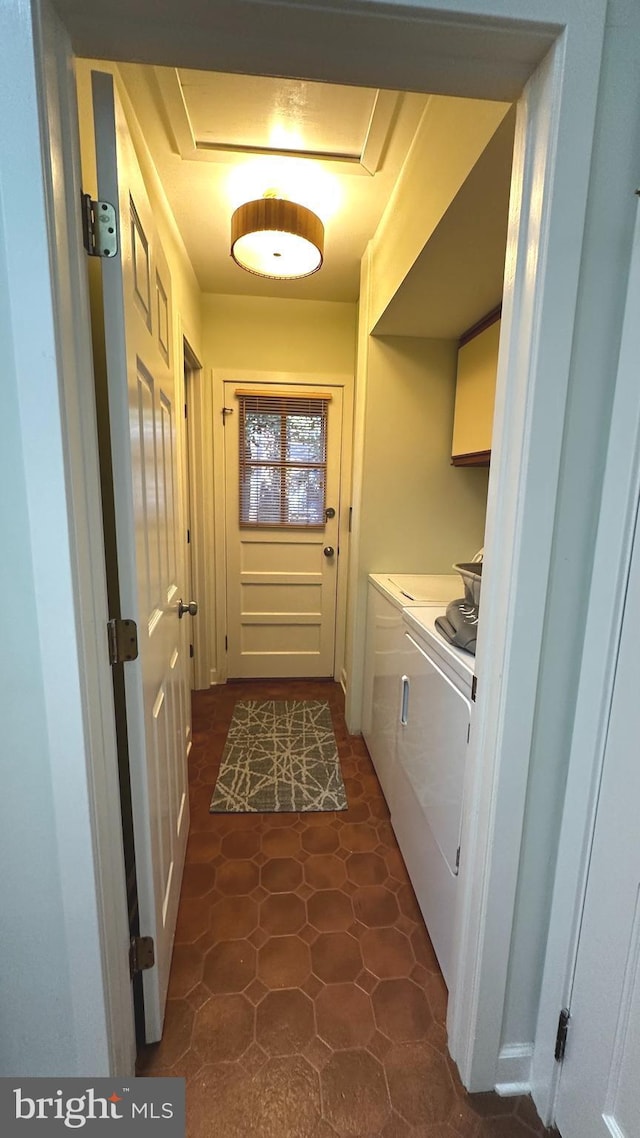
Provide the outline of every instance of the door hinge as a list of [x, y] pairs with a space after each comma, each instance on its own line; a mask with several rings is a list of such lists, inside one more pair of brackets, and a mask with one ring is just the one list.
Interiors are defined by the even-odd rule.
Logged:
[[467, 733], [467, 744], [469, 743], [470, 739], [470, 723], [468, 724]]
[[131, 978], [143, 971], [147, 970], [153, 967], [155, 963], [154, 941], [152, 937], [139, 937], [131, 937], [129, 957], [130, 971]]
[[109, 660], [111, 665], [132, 661], [136, 659], [138, 655], [137, 627], [135, 621], [128, 619], [110, 619], [107, 624], [109, 652]]
[[456, 873], [457, 873], [459, 869], [461, 852], [461, 848], [462, 847], [458, 846], [456, 854], [455, 869]]
[[228, 638], [225, 634], [225, 651], [228, 651]]
[[555, 1046], [555, 1061], [562, 1062], [565, 1056], [568, 1028], [570, 1017], [570, 1013], [568, 1008], [563, 1008], [559, 1014], [559, 1018]]
[[478, 681], [476, 674], [472, 677], [471, 692], [471, 699], [474, 703], [476, 701]]
[[109, 202], [92, 200], [90, 195], [82, 193], [81, 198], [81, 208], [84, 246], [89, 255], [98, 257], [111, 258], [115, 256], [118, 250], [117, 218], [115, 209]]
[[189, 648], [189, 652], [190, 658], [194, 658], [194, 645], [190, 643]]
[[188, 528], [186, 532], [186, 538], [187, 544], [190, 544], [190, 529]]

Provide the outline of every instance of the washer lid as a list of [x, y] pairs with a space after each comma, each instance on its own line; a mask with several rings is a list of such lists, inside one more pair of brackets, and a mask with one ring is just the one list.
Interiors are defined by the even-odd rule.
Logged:
[[458, 574], [389, 574], [388, 580], [394, 586], [412, 603], [445, 605], [463, 592]]

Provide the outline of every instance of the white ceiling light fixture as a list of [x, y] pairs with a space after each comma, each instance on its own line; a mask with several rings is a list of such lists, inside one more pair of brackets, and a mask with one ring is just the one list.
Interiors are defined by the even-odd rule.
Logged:
[[247, 202], [234, 211], [231, 221], [231, 256], [240, 267], [255, 275], [275, 279], [298, 279], [311, 275], [320, 269], [323, 263], [324, 227], [319, 217], [306, 207], [268, 193], [263, 198]]

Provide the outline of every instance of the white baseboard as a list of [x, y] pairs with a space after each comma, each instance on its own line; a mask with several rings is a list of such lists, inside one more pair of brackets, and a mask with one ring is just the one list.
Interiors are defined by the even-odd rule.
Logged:
[[502, 1096], [529, 1095], [531, 1090], [531, 1067], [533, 1052], [533, 1044], [529, 1043], [508, 1045], [502, 1048], [498, 1058], [496, 1084], [495, 1088], [497, 1093]]

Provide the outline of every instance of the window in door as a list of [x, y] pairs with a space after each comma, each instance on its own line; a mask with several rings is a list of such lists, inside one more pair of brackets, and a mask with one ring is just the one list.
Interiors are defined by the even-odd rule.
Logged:
[[325, 523], [327, 445], [327, 411], [330, 395], [265, 394], [237, 391], [240, 407], [239, 485], [240, 523], [242, 527], [288, 527], [323, 528]]

